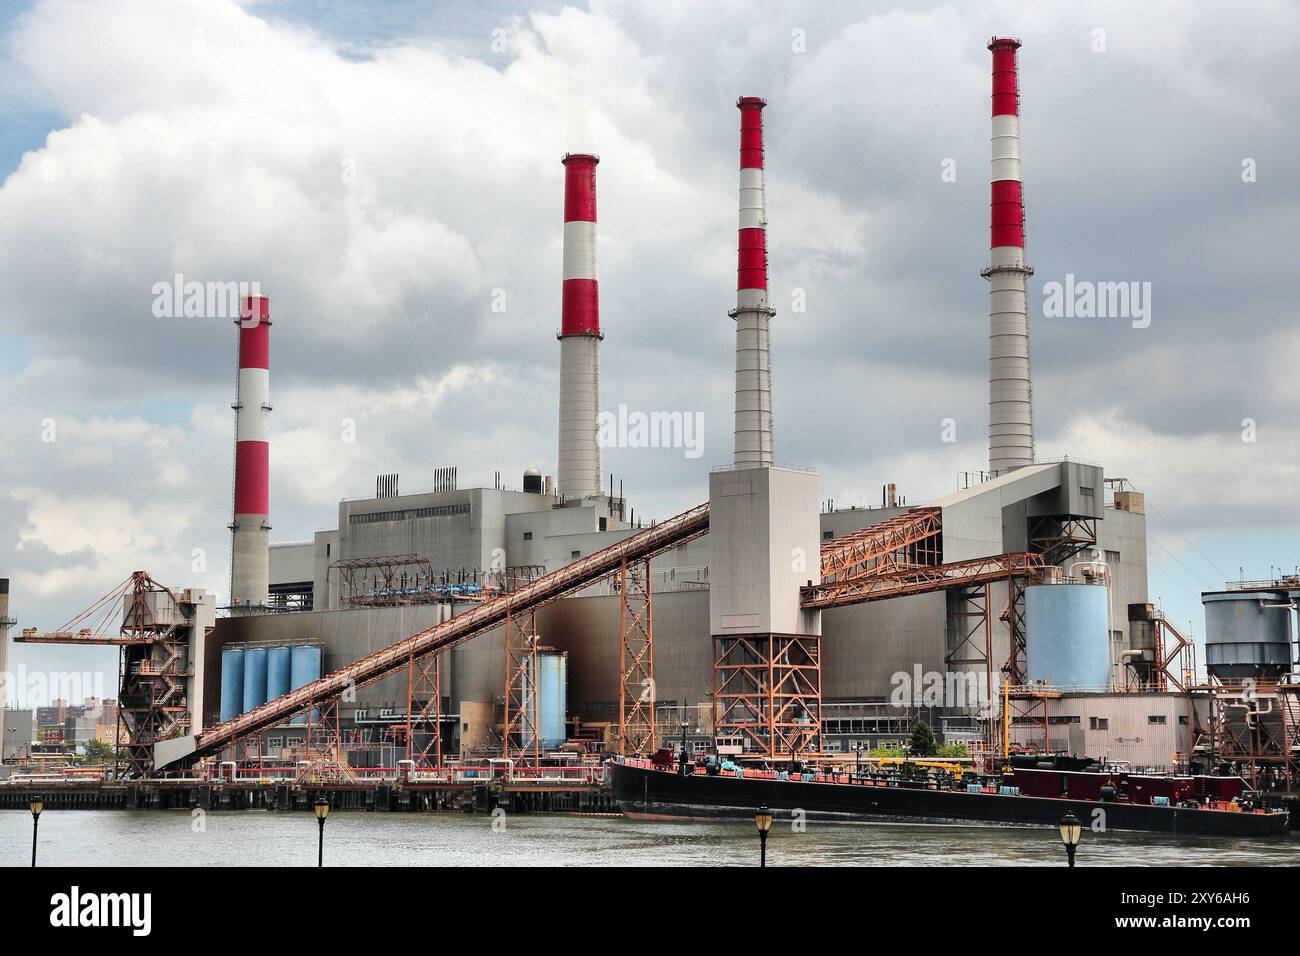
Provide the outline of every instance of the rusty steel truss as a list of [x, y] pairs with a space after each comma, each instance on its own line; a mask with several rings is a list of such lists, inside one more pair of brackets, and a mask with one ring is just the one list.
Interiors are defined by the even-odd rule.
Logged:
[[1043, 556], [1035, 553], [1018, 552], [944, 564], [908, 567], [888, 574], [867, 574], [827, 584], [812, 585], [801, 588], [801, 606], [807, 609], [831, 608], [947, 589], [1007, 578], [1020, 578], [1041, 575], [1045, 567]]
[[1155, 655], [1156, 659], [1155, 678], [1158, 690], [1168, 690], [1171, 685], [1178, 691], [1185, 693], [1194, 682], [1196, 670], [1196, 651], [1195, 644], [1179, 632], [1161, 611], [1154, 614], [1153, 622], [1155, 626]]
[[743, 737], [760, 753], [771, 759], [797, 758], [802, 755], [821, 751], [821, 660], [818, 636], [777, 634], [714, 636], [713, 695], [716, 734]]
[[[189, 652], [191, 636], [178, 595], [143, 571], [138, 571], [56, 631], [42, 633], [30, 627], [14, 640], [20, 643], [49, 643], [117, 646], [119, 650], [118, 714], [116, 728], [115, 779], [138, 779], [152, 774], [154, 767], [154, 745], [159, 742], [183, 736], [190, 731], [189, 705], [185, 685], [193, 673]], [[120, 624], [116, 633], [111, 632], [116, 619]]]
[[934, 507], [918, 507], [869, 527], [823, 543], [821, 550], [821, 579], [823, 583], [831, 583], [862, 575], [885, 574], [916, 565], [937, 565], [941, 559], [941, 509]]
[[442, 763], [443, 750], [442, 731], [442, 654], [431, 654], [418, 658], [412, 653], [408, 660], [407, 685], [407, 700], [405, 734], [406, 757], [419, 769], [439, 768]]
[[1197, 724], [1192, 753], [1203, 755], [1210, 761], [1209, 772], [1224, 771], [1241, 774], [1255, 788], [1294, 792], [1300, 788], [1300, 684], [1285, 682], [1211, 683], [1192, 687], [1193, 694], [1206, 698], [1206, 722]]
[[506, 670], [503, 721], [503, 755], [508, 758], [527, 762], [534, 766], [540, 766], [539, 703], [537, 693], [538, 679], [538, 640], [535, 610], [518, 614], [508, 614], [505, 623], [505, 662]]
[[654, 707], [656, 698], [654, 680], [651, 569], [649, 560], [628, 562], [624, 560], [619, 573], [618, 586], [620, 594], [620, 695], [617, 752], [627, 755], [651, 752], [655, 749]]

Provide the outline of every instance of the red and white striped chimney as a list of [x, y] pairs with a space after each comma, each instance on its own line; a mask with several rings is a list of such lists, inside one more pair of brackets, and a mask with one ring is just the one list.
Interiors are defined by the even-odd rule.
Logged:
[[767, 288], [766, 220], [764, 190], [764, 159], [762, 111], [767, 101], [758, 97], [740, 97], [737, 102], [741, 118], [737, 305], [730, 314], [736, 321], [736, 359], [734, 457], [736, 466], [769, 467], [773, 464], [773, 445], [769, 326], [774, 310], [770, 307]]
[[566, 154], [562, 160], [565, 170], [562, 318], [560, 341], [560, 395], [557, 479], [559, 494], [579, 499], [601, 495], [601, 452], [598, 440], [598, 417], [600, 410], [600, 379], [599, 350], [603, 336], [600, 328], [596, 252], [596, 193], [595, 170], [600, 158], [592, 154]]
[[1032, 391], [1027, 304], [1027, 278], [1033, 273], [1024, 260], [1024, 220], [1019, 133], [1019, 103], [1017, 61], [1018, 39], [992, 38], [988, 44], [992, 57], [991, 237], [989, 266], [981, 273], [990, 282], [989, 468], [999, 474], [1033, 463]]
[[237, 411], [236, 435], [230, 603], [232, 607], [259, 608], [267, 604], [269, 567], [269, 412], [269, 330], [271, 323], [268, 299], [259, 293], [242, 298], [239, 320], [239, 364], [236, 400], [232, 407]]

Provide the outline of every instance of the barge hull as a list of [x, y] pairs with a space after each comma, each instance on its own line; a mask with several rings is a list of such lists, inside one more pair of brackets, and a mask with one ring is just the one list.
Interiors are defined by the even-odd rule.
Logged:
[[1287, 814], [1236, 812], [1082, 800], [966, 792], [905, 787], [738, 778], [730, 776], [675, 773], [615, 763], [611, 765], [613, 797], [623, 815], [636, 819], [690, 819], [703, 820], [750, 819], [760, 806], [766, 806], [779, 818], [787, 818], [797, 811], [810, 820], [846, 822], [895, 821], [1036, 826], [1055, 826], [1067, 812], [1072, 812], [1087, 826], [1116, 830], [1254, 837], [1281, 834], [1287, 827]]

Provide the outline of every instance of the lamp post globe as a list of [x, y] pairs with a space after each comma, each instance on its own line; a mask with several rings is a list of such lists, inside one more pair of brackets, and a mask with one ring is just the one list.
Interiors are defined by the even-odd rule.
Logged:
[[323, 836], [326, 819], [330, 811], [330, 802], [323, 796], [319, 796], [314, 802], [313, 807], [318, 823], [318, 868], [323, 866]]
[[45, 801], [43, 794], [35, 793], [29, 799], [29, 808], [32, 815], [33, 821], [32, 854], [32, 867], [36, 867], [37, 853], [37, 838], [39, 818], [44, 808]]
[[1061, 841], [1067, 852], [1068, 866], [1072, 868], [1075, 864], [1075, 856], [1076, 850], [1081, 840], [1083, 828], [1082, 822], [1071, 812], [1069, 812], [1057, 823]]
[[766, 806], [762, 806], [755, 812], [755, 826], [760, 838], [760, 867], [766, 867], [766, 846], [767, 838], [773, 822], [773, 816], [771, 812]]

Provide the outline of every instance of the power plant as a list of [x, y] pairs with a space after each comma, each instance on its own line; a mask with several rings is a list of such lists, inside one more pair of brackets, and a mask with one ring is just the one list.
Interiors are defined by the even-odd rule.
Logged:
[[[602, 333], [597, 276], [596, 154], [565, 154], [557, 455], [553, 476], [540, 466], [491, 487], [459, 487], [457, 468], [445, 464], [403, 493], [396, 474], [378, 475], [374, 496], [346, 499], [309, 542], [271, 542], [268, 460], [270, 307], [265, 295], [246, 298], [239, 326], [230, 600], [227, 614], [208, 621], [211, 596], [193, 593], [162, 608], [148, 577], [123, 590], [131, 633], [161, 628], [184, 648], [150, 657], [149, 680], [173, 689], [141, 696], [122, 720], [131, 744], [127, 775], [203, 772], [233, 781], [244, 766], [280, 766], [288, 779], [456, 780], [457, 769], [504, 760], [525, 784], [529, 768], [569, 768], [576, 786], [594, 785], [601, 757], [676, 749], [777, 763], [850, 760], [861, 751], [901, 746], [919, 722], [990, 767], [1017, 754], [1088, 754], [1112, 764], [1168, 772], [1232, 770], [1292, 791], [1299, 773], [1292, 615], [1300, 582], [1277, 581], [1205, 595], [1208, 675], [1198, 676], [1194, 645], [1153, 607], [1148, 593], [1145, 500], [1126, 480], [1083, 458], [1044, 460], [1035, 456], [1020, 138], [1019, 40], [993, 38], [989, 253], [988, 470], [938, 501], [909, 502], [887, 482], [875, 507], [825, 507], [816, 471], [778, 465], [775, 457], [764, 141], [765, 99], [741, 96], [735, 335], [734, 458], [707, 475], [708, 499], [663, 522], [635, 522], [620, 489], [603, 474], [599, 435]], [[101, 632], [66, 628], [18, 640], [106, 643]], [[1263, 684], [1264, 705], [1243, 688], [1244, 679]]]

